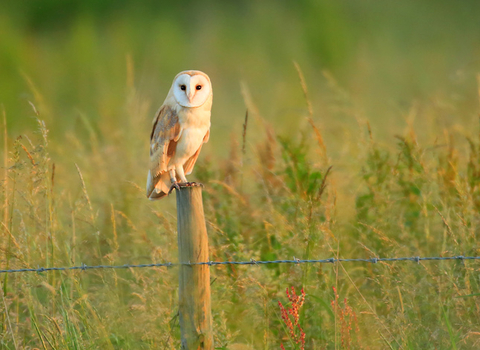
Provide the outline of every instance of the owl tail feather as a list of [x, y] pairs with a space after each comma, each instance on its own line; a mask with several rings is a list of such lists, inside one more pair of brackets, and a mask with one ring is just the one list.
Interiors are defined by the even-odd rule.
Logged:
[[153, 178], [149, 170], [147, 179], [146, 194], [149, 200], [158, 200], [162, 198], [168, 194], [170, 186], [170, 179], [168, 173], [164, 173], [157, 177]]

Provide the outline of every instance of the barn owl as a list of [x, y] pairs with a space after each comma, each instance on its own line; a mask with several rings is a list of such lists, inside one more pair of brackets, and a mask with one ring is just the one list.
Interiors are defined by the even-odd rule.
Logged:
[[209, 140], [210, 119], [212, 102], [212, 86], [209, 78], [204, 72], [192, 70], [180, 72], [175, 78], [168, 94], [163, 104], [158, 111], [153, 121], [153, 126], [150, 138], [150, 169], [148, 173], [146, 192], [147, 196], [150, 200], [157, 200], [168, 194], [174, 187], [179, 189], [179, 185], [190, 185], [185, 176], [191, 173], [203, 144]]

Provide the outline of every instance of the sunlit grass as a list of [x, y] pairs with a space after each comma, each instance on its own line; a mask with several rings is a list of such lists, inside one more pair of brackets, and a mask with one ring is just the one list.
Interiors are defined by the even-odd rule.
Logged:
[[[356, 161], [357, 174], [344, 174], [341, 164], [328, 156], [328, 146], [318, 143], [321, 131], [311, 122], [288, 136], [279, 136], [274, 128], [257, 115], [250, 120], [245, 134], [233, 138], [227, 158], [207, 153], [196, 167], [195, 176], [206, 185], [204, 198], [210, 245], [210, 255], [212, 260], [270, 260], [288, 258], [432, 256], [478, 255], [479, 179], [478, 163], [480, 146], [478, 135], [457, 133], [454, 138], [465, 138], [468, 148], [458, 149], [448, 131], [427, 147], [419, 143], [412, 127], [397, 137], [396, 147], [382, 145], [370, 134], [368, 125], [349, 142], [359, 145], [353, 152], [347, 150], [342, 158]], [[40, 111], [33, 105], [39, 126], [7, 144], [5, 179], [2, 188], [3, 215], [2, 266], [13, 268], [176, 261], [175, 212], [173, 198], [151, 203], [144, 198], [144, 169], [140, 154], [143, 127], [133, 123], [129, 128], [111, 132], [107, 124], [90, 125], [87, 119], [60, 144], [51, 141]], [[289, 347], [277, 304], [287, 286], [304, 287], [307, 296], [300, 320], [306, 335], [306, 348], [450, 348], [461, 345], [471, 347], [477, 342], [476, 329], [478, 311], [475, 296], [479, 289], [478, 262], [443, 262], [316, 265], [225, 266], [212, 268], [212, 291], [215, 337], [218, 348], [227, 348], [234, 343], [250, 344], [251, 348], [278, 348], [282, 343]], [[64, 349], [105, 348], [179, 348], [176, 268], [135, 269], [12, 274], [2, 276], [4, 302], [2, 344], [3, 348], [28, 347]], [[331, 303], [337, 298], [347, 298], [349, 309], [359, 318], [355, 344], [340, 342], [348, 336]], [[140, 98], [132, 93], [126, 103], [127, 108], [146, 111]], [[259, 127], [261, 138], [249, 142], [249, 129]], [[343, 213], [347, 196], [355, 207]], [[70, 153], [75, 154], [76, 164], [67, 162]], [[346, 178], [353, 183], [338, 185]], [[247, 143], [243, 154], [243, 138]]]

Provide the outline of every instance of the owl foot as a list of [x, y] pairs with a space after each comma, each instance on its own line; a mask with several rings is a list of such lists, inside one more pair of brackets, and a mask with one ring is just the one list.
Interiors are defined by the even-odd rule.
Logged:
[[180, 190], [181, 188], [194, 187], [198, 186], [203, 187], [204, 187], [203, 184], [195, 182], [173, 182], [168, 193], [169, 194], [174, 190], [172, 189]]
[[170, 193], [174, 190], [172, 189], [180, 190], [181, 186], [181, 183], [173, 182], [169, 190], [168, 195], [170, 195]]
[[180, 183], [180, 186], [183, 187], [194, 187], [198, 186], [203, 187], [203, 184], [195, 182], [187, 182], [185, 183]]

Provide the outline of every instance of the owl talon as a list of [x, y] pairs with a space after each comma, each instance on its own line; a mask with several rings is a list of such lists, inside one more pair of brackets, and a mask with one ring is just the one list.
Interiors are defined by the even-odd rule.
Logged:
[[203, 184], [195, 182], [188, 182], [184, 184], [186, 185], [184, 186], [189, 187], [194, 187], [198, 186], [203, 187]]
[[176, 191], [180, 190], [181, 184], [181, 183], [174, 182], [171, 186], [169, 190], [168, 195], [170, 195], [170, 194], [173, 190], [174, 189], [178, 190]]
[[198, 186], [203, 187], [203, 184], [195, 182], [177, 182], [176, 184], [181, 188], [191, 187], [195, 187]]

